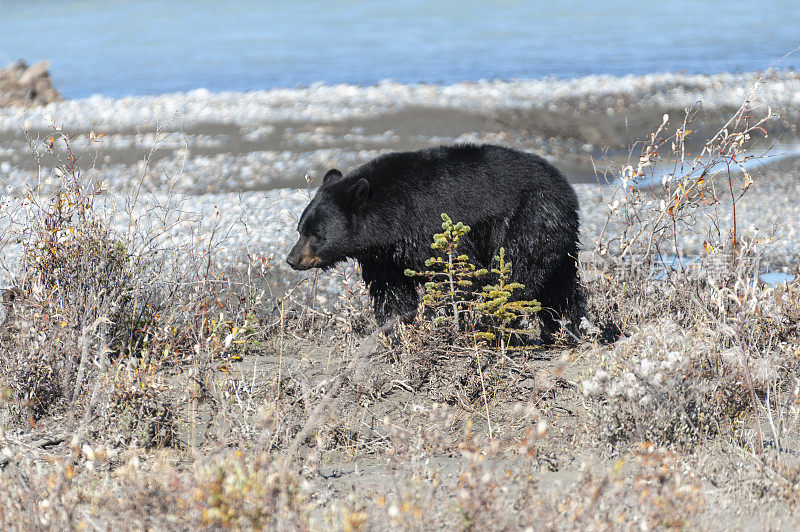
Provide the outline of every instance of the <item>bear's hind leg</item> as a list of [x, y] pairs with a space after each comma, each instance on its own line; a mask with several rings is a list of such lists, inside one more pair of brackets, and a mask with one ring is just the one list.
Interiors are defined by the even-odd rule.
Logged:
[[579, 327], [581, 319], [585, 314], [585, 296], [579, 281], [576, 261], [571, 257], [566, 257], [563, 261], [561, 266], [554, 271], [552, 276], [545, 282], [538, 296], [542, 309], [539, 314], [542, 330], [542, 342], [551, 343], [555, 334], [559, 332], [562, 323], [576, 338], [579, 334]]

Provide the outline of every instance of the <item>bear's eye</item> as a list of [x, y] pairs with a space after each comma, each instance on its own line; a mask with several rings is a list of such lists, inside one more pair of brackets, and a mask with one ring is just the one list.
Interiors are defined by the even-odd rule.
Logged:
[[310, 235], [311, 239], [315, 241], [316, 242], [321, 242], [325, 241], [325, 237], [319, 233], [313, 232]]

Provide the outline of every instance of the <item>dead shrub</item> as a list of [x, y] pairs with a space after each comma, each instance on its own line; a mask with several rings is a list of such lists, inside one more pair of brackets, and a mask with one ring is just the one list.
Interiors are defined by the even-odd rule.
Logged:
[[[53, 407], [76, 403], [82, 396], [91, 364], [102, 365], [112, 346], [120, 341], [118, 324], [125, 321], [134, 287], [133, 272], [129, 253], [123, 241], [113, 235], [93, 208], [95, 196], [101, 192], [100, 183], [85, 182], [76, 166], [78, 156], [70, 151], [68, 137], [53, 125], [52, 135], [44, 142], [51, 154], [67, 157], [54, 171], [60, 176], [59, 187], [44, 201], [37, 190], [30, 191], [23, 205], [28, 219], [22, 237], [24, 249], [22, 271], [16, 283], [17, 296], [8, 305], [8, 315], [0, 337], [0, 348], [7, 354], [0, 359], [1, 382], [12, 390], [13, 403], [18, 406], [17, 415], [35, 420], [49, 412]], [[66, 146], [63, 154], [56, 148], [60, 142]]]
[[[209, 375], [227, 371], [246, 352], [262, 349], [267, 324], [260, 311], [265, 302], [264, 276], [270, 265], [254, 260], [246, 272], [219, 272], [213, 265], [216, 229], [212, 228], [211, 240], [202, 247], [177, 248], [169, 241], [113, 233], [111, 219], [121, 214], [114, 205], [97, 201], [104, 196], [102, 182], [87, 177], [86, 160], [72, 150], [72, 136], [51, 122], [48, 137], [28, 140], [40, 165], [44, 153], [55, 166], [40, 169], [57, 177], [53, 190], [30, 189], [13, 218], [18, 221], [13, 237], [23, 243], [23, 265], [6, 300], [6, 319], [0, 331], [0, 381], [2, 418], [19, 425], [67, 411], [70, 430], [81, 418], [84, 429], [94, 413], [116, 430], [104, 434], [121, 443], [156, 447], [175, 444], [177, 417], [182, 414], [173, 402], [179, 399], [164, 393], [168, 382], [190, 365], [197, 382], [206, 387]], [[170, 212], [164, 215], [165, 232], [170, 231]], [[102, 137], [91, 132], [88, 146]], [[133, 211], [123, 213], [132, 219]]]
[[[702, 143], [698, 154], [690, 154], [687, 143], [695, 113], [690, 108], [671, 134], [667, 129], [670, 119], [666, 114], [655, 132], [631, 149], [631, 162], [622, 168], [606, 199], [609, 215], [592, 253], [581, 258], [597, 340], [612, 340], [627, 336], [612, 346], [597, 349], [601, 367], [583, 382], [583, 392], [592, 399], [599, 427], [612, 442], [648, 439], [662, 445], [692, 445], [706, 438], [740, 428], [746, 414], [753, 415], [759, 449], [763, 450], [760, 400], [773, 378], [792, 378], [786, 367], [797, 335], [789, 298], [783, 295], [790, 287], [769, 288], [759, 281], [765, 250], [775, 240], [752, 227], [742, 230], [737, 206], [756, 178], [748, 163], [762, 156], [758, 143], [768, 136], [765, 127], [776, 115], [754, 105], [755, 90], [712, 138]], [[686, 256], [681, 242], [688, 236], [704, 238], [700, 256]]]
[[600, 435], [613, 443], [636, 441], [652, 441], [661, 446], [691, 446], [706, 438], [721, 434], [728, 434], [741, 425], [742, 416], [750, 405], [747, 389], [736, 352], [719, 344], [713, 331], [686, 330], [667, 318], [656, 323], [647, 325], [631, 337], [620, 340], [604, 353], [600, 368], [582, 383], [583, 394], [595, 401], [593, 408]]
[[561, 525], [564, 529], [601, 530], [613, 530], [639, 528], [644, 530], [661, 529], [679, 530], [701, 526], [696, 520], [705, 507], [700, 481], [690, 472], [677, 455], [645, 442], [628, 457], [620, 458], [610, 471], [600, 475], [586, 470], [583, 478], [575, 490], [557, 503], [555, 510], [568, 520], [569, 526], [562, 520]]
[[241, 452], [235, 452], [221, 459], [216, 465], [196, 469], [192, 484], [196, 486], [188, 499], [189, 517], [200, 526], [213, 528], [226, 527], [249, 529], [261, 529], [277, 527], [284, 529], [304, 529], [308, 526], [303, 492], [297, 481], [290, 473], [274, 466], [272, 460], [265, 455], [245, 457]]

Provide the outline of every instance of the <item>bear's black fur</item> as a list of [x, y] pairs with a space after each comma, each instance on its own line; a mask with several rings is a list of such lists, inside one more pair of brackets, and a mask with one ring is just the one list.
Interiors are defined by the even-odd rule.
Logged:
[[453, 220], [470, 226], [471, 230], [458, 246], [477, 267], [489, 267], [500, 247], [504, 247], [513, 269], [513, 281], [524, 284], [519, 299], [537, 299], [544, 307], [540, 315], [546, 336], [558, 329], [557, 319], [566, 318], [575, 328], [583, 314], [584, 300], [578, 277], [577, 264], [579, 228], [578, 201], [573, 188], [558, 170], [540, 157], [512, 149], [493, 145], [457, 145], [383, 155], [344, 175], [337, 170], [330, 171], [298, 222], [299, 239], [286, 260], [295, 269], [326, 268], [349, 257], [359, 261], [373, 304], [377, 320], [381, 325], [394, 315], [405, 316], [416, 310], [418, 303], [417, 281], [404, 275], [404, 269], [425, 270], [425, 260], [431, 256], [432, 235], [441, 232], [441, 213], [447, 213]]

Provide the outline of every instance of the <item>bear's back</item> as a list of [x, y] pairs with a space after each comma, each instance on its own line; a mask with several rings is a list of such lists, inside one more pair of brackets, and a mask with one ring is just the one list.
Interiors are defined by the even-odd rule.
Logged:
[[486, 194], [518, 194], [526, 191], [533, 192], [542, 189], [570, 194], [573, 190], [561, 173], [540, 156], [497, 145], [457, 144], [449, 146], [440, 146], [414, 151], [384, 154], [352, 171], [346, 178], [346, 182], [352, 183], [362, 178], [367, 178], [373, 191], [378, 193], [382, 191], [390, 196], [415, 190], [448, 195], [469, 193]]

